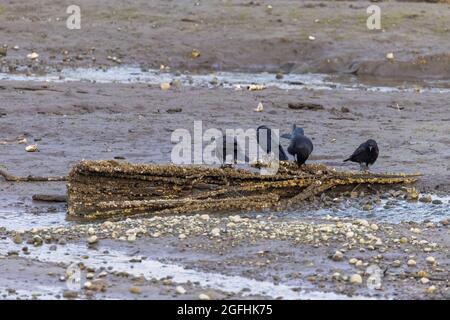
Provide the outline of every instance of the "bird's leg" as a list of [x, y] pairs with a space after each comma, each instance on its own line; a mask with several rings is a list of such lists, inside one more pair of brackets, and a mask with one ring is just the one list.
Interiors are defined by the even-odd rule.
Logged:
[[368, 172], [369, 171], [369, 167], [368, 165], [364, 163], [360, 163], [360, 171], [364, 172]]

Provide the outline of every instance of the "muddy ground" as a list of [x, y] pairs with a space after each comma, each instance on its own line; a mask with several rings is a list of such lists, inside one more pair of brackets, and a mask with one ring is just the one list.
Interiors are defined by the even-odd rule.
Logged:
[[[108, 60], [108, 56], [118, 58], [122, 64], [137, 64], [143, 67], [159, 68], [161, 64], [179, 70], [218, 70], [306, 72], [351, 72], [360, 75], [399, 78], [427, 78], [448, 79], [450, 72], [449, 38], [450, 22], [450, 3], [439, 3], [381, 2], [376, 4], [381, 8], [382, 17], [381, 30], [368, 30], [366, 25], [368, 1], [278, 1], [274, 3], [267, 1], [154, 1], [138, 0], [129, 2], [104, 0], [98, 1], [81, 0], [77, 2], [81, 9], [81, 30], [70, 30], [66, 28], [66, 8], [73, 3], [69, 1], [38, 0], [31, 3], [26, 2], [4, 1], [0, 7], [1, 42], [9, 46], [8, 53], [2, 64], [4, 70], [27, 67], [31, 71], [45, 70], [49, 66], [59, 68], [71, 66], [82, 67], [103, 65], [116, 66], [119, 60]], [[25, 56], [34, 50], [39, 54], [39, 61], [31, 62]], [[194, 60], [190, 55], [193, 48], [200, 50], [200, 56]], [[394, 53], [395, 61], [386, 61], [386, 53]], [[19, 50], [13, 50], [14, 46], [19, 46]], [[316, 40], [308, 40], [311, 35]]]
[[[65, 183], [11, 183], [0, 180], [0, 294], [2, 298], [74, 298], [75, 294], [67, 291], [66, 270], [70, 262], [83, 262], [95, 274], [90, 289], [82, 289], [75, 296], [81, 298], [165, 299], [170, 298], [233, 298], [331, 298], [360, 297], [384, 299], [449, 299], [449, 238], [448, 220], [431, 222], [390, 224], [378, 222], [376, 216], [369, 219], [369, 224], [353, 219], [336, 221], [322, 218], [292, 219], [275, 217], [272, 212], [238, 213], [247, 219], [232, 219], [226, 214], [204, 218], [198, 216], [166, 217], [156, 221], [147, 219], [118, 222], [115, 236], [102, 222], [86, 225], [64, 220], [65, 205], [33, 202], [31, 196], [38, 193], [65, 194]], [[381, 2], [383, 31], [370, 31], [365, 27], [366, 9], [370, 2], [224, 1], [177, 1], [79, 1], [82, 11], [82, 30], [72, 31], [65, 28], [67, 1], [37, 0], [33, 4], [8, 1], [0, 3], [0, 44], [8, 44], [7, 56], [0, 56], [2, 72], [40, 73], [70, 67], [136, 65], [145, 69], [169, 66], [172, 72], [189, 73], [218, 71], [354, 73], [357, 81], [402, 87], [405, 81], [450, 79], [449, 4]], [[450, 190], [450, 134], [449, 93], [417, 90], [394, 92], [306, 89], [287, 90], [268, 88], [260, 91], [234, 90], [215, 83], [210, 87], [174, 86], [169, 90], [161, 90], [159, 85], [79, 82], [57, 83], [1, 80], [0, 85], [0, 164], [15, 175], [65, 175], [73, 164], [82, 159], [124, 159], [131, 162], [168, 163], [173, 145], [170, 141], [171, 132], [180, 127], [193, 131], [193, 121], [202, 119], [204, 128], [255, 128], [263, 123], [287, 133], [293, 122], [302, 125], [316, 147], [310, 160], [341, 169], [356, 170], [356, 165], [342, 162], [360, 142], [374, 137], [380, 145], [380, 156], [372, 170], [379, 172], [419, 172], [423, 174], [416, 187], [423, 193], [446, 196]], [[163, 270], [136, 260], [137, 256], [199, 272], [176, 278], [158, 277]], [[375, 290], [367, 287], [367, 268], [373, 263], [383, 271], [382, 286]], [[118, 271], [118, 254], [106, 255], [103, 269], [96, 263], [108, 249], [135, 260], [126, 264], [126, 272]], [[222, 276], [239, 276], [243, 286], [226, 287], [231, 278], [209, 283], [201, 279], [210, 273]], [[317, 110], [292, 110], [287, 105], [293, 102], [315, 102], [324, 107]], [[89, 253], [63, 258], [71, 246], [78, 246]], [[143, 278], [129, 266], [142, 264], [149, 275]], [[358, 272], [362, 277], [363, 284], [351, 283], [350, 277]], [[24, 147], [36, 143], [40, 152], [27, 153]], [[129, 239], [130, 230], [140, 226], [144, 229], [136, 233], [137, 239]], [[33, 50], [39, 53], [39, 59], [32, 61], [25, 56]], [[87, 246], [88, 237], [98, 235], [99, 243]], [[253, 111], [260, 101], [264, 106], [264, 112]], [[198, 58], [191, 57], [193, 47], [201, 51]], [[332, 259], [337, 250], [344, 254], [342, 259]], [[388, 52], [394, 52], [394, 61], [385, 60]], [[220, 228], [220, 236], [211, 235], [213, 228]], [[88, 272], [82, 268], [82, 285]], [[303, 210], [314, 215], [315, 211], [306, 206]], [[182, 286], [186, 293], [177, 293], [177, 286]], [[360, 203], [367, 201], [366, 195], [360, 195]], [[42, 230], [42, 226], [53, 226], [52, 230]], [[35, 236], [45, 239], [41, 245]]]

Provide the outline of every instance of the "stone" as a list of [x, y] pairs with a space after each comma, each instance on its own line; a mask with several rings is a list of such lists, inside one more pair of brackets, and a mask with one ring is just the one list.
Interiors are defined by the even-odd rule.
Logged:
[[426, 195], [419, 198], [420, 203], [421, 202], [426, 203], [431, 203], [433, 199], [432, 199], [431, 195]]
[[390, 52], [386, 54], [386, 59], [391, 61], [394, 60], [394, 53]]
[[211, 299], [207, 294], [203, 294], [203, 293], [198, 296], [200, 300], [211, 300]]
[[186, 290], [181, 286], [177, 286], [176, 288], [176, 292], [177, 294], [181, 294], [182, 295], [186, 293]]
[[430, 281], [428, 278], [424, 277], [423, 276], [420, 280], [421, 283], [424, 284], [428, 284]]
[[141, 288], [134, 286], [129, 289], [130, 293], [139, 295], [140, 293], [141, 295], [142, 290], [141, 292]]
[[392, 267], [400, 267], [401, 265], [401, 261], [400, 260], [396, 260], [392, 262]]
[[221, 232], [219, 228], [215, 228], [211, 230], [211, 235], [214, 237], [219, 237]]
[[30, 145], [25, 148], [26, 152], [31, 152], [29, 153], [36, 152], [38, 151], [38, 146], [35, 144], [31, 145]]
[[411, 259], [410, 258], [407, 262], [407, 265], [410, 267], [415, 267], [417, 264], [415, 260]]
[[97, 243], [98, 241], [98, 237], [94, 235], [90, 236], [87, 240], [89, 245], [92, 245]]
[[210, 216], [207, 214], [202, 214], [201, 216], [200, 214], [200, 219], [204, 221], [208, 221], [210, 220]]
[[426, 262], [429, 264], [435, 264], [436, 262], [435, 258], [431, 256], [429, 256], [426, 258]]
[[22, 244], [23, 242], [23, 240], [20, 234], [16, 234], [13, 238], [13, 242], [16, 244]]
[[76, 299], [78, 297], [78, 293], [77, 291], [65, 290], [63, 293], [63, 297], [67, 299]]
[[350, 278], [350, 283], [356, 285], [361, 285], [363, 281], [361, 276], [358, 274], [353, 274]]
[[338, 251], [337, 251], [333, 254], [332, 259], [334, 261], [342, 261], [344, 256], [342, 252]]

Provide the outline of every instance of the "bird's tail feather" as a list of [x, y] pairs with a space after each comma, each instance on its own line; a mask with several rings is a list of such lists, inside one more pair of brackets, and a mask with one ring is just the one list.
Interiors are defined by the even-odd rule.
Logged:
[[342, 161], [345, 162], [352, 160], [349, 158], [344, 160]]

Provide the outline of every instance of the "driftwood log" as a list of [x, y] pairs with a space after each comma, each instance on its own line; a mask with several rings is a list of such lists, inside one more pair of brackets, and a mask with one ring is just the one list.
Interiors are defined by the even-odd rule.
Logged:
[[293, 163], [281, 163], [278, 172], [274, 175], [261, 175], [255, 170], [248, 170], [233, 168], [218, 168], [205, 166], [151, 165], [141, 165], [112, 161], [82, 161], [71, 169], [68, 179], [68, 214], [88, 219], [120, 217], [132, 215], [190, 213], [197, 212], [221, 212], [233, 210], [258, 210], [266, 208], [281, 208], [294, 205], [337, 186], [365, 184], [408, 184], [417, 181], [417, 175], [397, 174], [377, 174], [357, 172], [340, 172], [320, 164], [310, 164], [299, 168]]

